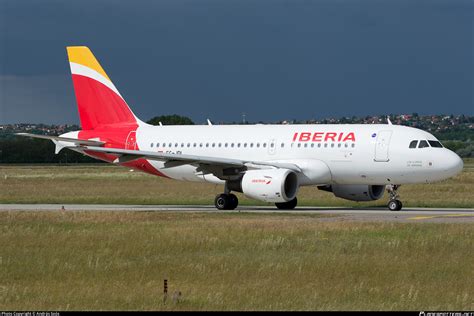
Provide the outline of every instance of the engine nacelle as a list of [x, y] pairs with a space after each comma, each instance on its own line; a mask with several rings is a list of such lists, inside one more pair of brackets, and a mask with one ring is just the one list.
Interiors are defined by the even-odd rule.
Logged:
[[385, 185], [343, 185], [333, 184], [333, 185], [321, 187], [318, 187], [319, 189], [331, 192], [337, 197], [342, 198], [349, 200], [356, 201], [371, 201], [380, 199], [384, 194], [385, 189]]
[[241, 181], [241, 188], [243, 193], [248, 197], [267, 202], [280, 203], [289, 201], [295, 198], [299, 187], [298, 178], [295, 172], [287, 169], [265, 169], [263, 170], [250, 170], [245, 173]]

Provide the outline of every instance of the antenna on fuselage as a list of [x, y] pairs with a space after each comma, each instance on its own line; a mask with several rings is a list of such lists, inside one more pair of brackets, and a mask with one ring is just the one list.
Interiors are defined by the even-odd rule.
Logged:
[[388, 125], [392, 125], [392, 123], [388, 115], [387, 117]]
[[159, 126], [163, 126], [162, 122], [160, 120], [159, 122]]
[[209, 119], [207, 119], [207, 122], [209, 126], [212, 126], [213, 125]]

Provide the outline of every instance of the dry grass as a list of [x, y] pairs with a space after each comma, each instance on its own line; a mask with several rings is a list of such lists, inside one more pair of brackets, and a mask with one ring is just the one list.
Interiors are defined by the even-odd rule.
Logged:
[[[214, 196], [222, 191], [222, 187], [210, 184], [184, 182], [166, 179], [137, 172], [131, 172], [125, 168], [108, 165], [76, 165], [66, 166], [48, 165], [44, 166], [0, 165], [0, 203], [101, 203], [124, 204], [212, 204]], [[400, 192], [405, 206], [448, 207], [474, 207], [474, 159], [465, 160], [465, 167], [463, 172], [454, 178], [434, 184], [406, 185], [401, 187]], [[381, 200], [369, 203], [360, 203], [347, 201], [336, 198], [330, 193], [320, 191], [313, 187], [305, 187], [300, 189], [299, 200], [299, 205], [325, 206], [352, 206], [356, 207], [377, 206], [384, 206], [388, 198], [388, 194]], [[247, 199], [240, 194], [239, 198], [242, 205], [265, 205], [256, 201]]]
[[[474, 306], [474, 259], [473, 255], [474, 225], [430, 224], [399, 224], [326, 222], [316, 215], [225, 214], [96, 212], [55, 213], [51, 212], [0, 212], [0, 309], [5, 310], [472, 310]], [[182, 291], [182, 301], [162, 303], [163, 278], [169, 279], [169, 292]]]

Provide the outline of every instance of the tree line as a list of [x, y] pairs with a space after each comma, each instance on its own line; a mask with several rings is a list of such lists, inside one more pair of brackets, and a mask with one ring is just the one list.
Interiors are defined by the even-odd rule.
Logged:
[[[101, 161], [95, 159], [71, 150], [63, 149], [58, 155], [54, 154], [55, 146], [52, 141], [18, 136], [4, 133], [0, 139], [0, 163], [97, 163]], [[148, 124], [159, 125], [160, 121], [164, 125], [192, 125], [195, 123], [189, 118], [184, 116], [174, 115], [165, 115], [161, 116], [157, 116], [147, 121]]]

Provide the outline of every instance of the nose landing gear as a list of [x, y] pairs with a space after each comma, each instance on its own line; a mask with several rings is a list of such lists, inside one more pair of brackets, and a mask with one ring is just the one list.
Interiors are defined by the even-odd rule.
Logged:
[[401, 186], [397, 185], [387, 185], [386, 187], [389, 194], [390, 194], [390, 198], [389, 202], [387, 206], [390, 211], [399, 211], [401, 210], [403, 205], [401, 201], [399, 199], [398, 188]]

